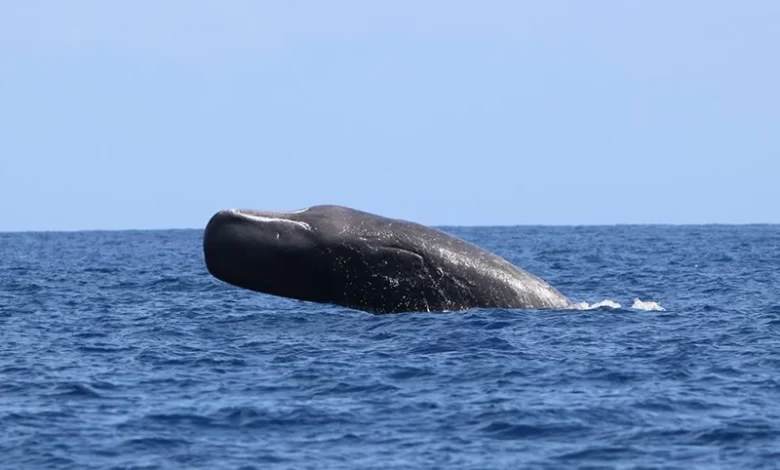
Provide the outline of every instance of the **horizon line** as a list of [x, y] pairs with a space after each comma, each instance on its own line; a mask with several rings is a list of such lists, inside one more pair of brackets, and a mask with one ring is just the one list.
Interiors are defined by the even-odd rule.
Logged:
[[[561, 223], [557, 224], [553, 223], [483, 224], [420, 224], [435, 228], [514, 228], [518, 227], [529, 228], [565, 228], [588, 227], [698, 227], [727, 226], [739, 227], [758, 226], [773, 226], [780, 225], [780, 222], [710, 222], [682, 223], [660, 222], [643, 222], [639, 223]], [[0, 229], [0, 234], [47, 233], [73, 233], [96, 232], [133, 232], [182, 231], [205, 230], [205, 227], [178, 227], [156, 228], [90, 228], [68, 229], [14, 229], [8, 230]]]

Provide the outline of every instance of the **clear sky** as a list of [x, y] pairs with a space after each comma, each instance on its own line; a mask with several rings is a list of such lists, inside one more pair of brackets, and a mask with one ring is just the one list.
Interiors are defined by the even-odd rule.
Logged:
[[283, 210], [330, 202], [436, 225], [780, 222], [780, 3], [776, 1], [433, 1], [139, 1], [119, 2], [70, 0], [46, 2], [8, 1], [0, 4], [0, 230], [162, 228], [203, 227], [215, 210], [232, 207]]

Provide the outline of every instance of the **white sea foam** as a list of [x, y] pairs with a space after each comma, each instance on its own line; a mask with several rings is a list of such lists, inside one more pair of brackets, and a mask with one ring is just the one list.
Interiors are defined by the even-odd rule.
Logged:
[[652, 301], [643, 301], [639, 299], [635, 299], [633, 304], [631, 308], [634, 309], [646, 311], [666, 311], [658, 302]]
[[[618, 309], [623, 306], [619, 303], [609, 299], [606, 299], [590, 305], [588, 302], [582, 302], [574, 304], [574, 308], [578, 310], [592, 310], [606, 308]], [[643, 301], [639, 299], [635, 299], [630, 309], [645, 311], [666, 311], [658, 302], [652, 301]]]
[[621, 308], [621, 304], [609, 299], [606, 299], [599, 302], [592, 304], [585, 302], [581, 302], [574, 305], [575, 309], [580, 310], [592, 310], [602, 308], [609, 308], [616, 309]]

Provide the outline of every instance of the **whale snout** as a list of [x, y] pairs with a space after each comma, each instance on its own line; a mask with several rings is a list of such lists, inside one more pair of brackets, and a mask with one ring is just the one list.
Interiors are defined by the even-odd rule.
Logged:
[[307, 222], [291, 219], [292, 214], [238, 209], [225, 209], [214, 214], [206, 226], [203, 237], [203, 246], [205, 262], [209, 272], [219, 279], [229, 283], [244, 283], [248, 277], [260, 277], [268, 275], [290, 261], [290, 257], [307, 253], [314, 243], [315, 233]]
[[221, 210], [212, 216], [205, 229], [203, 237], [203, 247], [205, 264], [209, 272], [218, 279], [229, 282], [230, 273], [234, 271], [235, 264], [242, 256], [241, 252], [245, 250], [247, 245], [245, 232], [246, 228], [241, 225], [245, 223], [240, 216], [233, 210]]
[[[309, 222], [294, 218], [296, 213], [282, 213], [229, 209], [220, 211], [213, 215], [206, 227], [203, 236], [203, 248], [206, 267], [212, 276], [226, 283], [261, 292], [296, 298], [309, 298], [312, 284], [328, 284], [316, 278], [324, 263], [320, 256], [318, 231], [312, 228]], [[324, 297], [318, 293], [317, 299]]]

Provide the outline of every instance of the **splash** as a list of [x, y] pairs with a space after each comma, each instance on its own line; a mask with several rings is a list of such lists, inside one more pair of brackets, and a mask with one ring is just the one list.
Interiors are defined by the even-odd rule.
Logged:
[[605, 299], [605, 300], [592, 304], [586, 302], [582, 302], [574, 304], [574, 308], [578, 310], [593, 310], [603, 308], [609, 308], [616, 309], [621, 308], [621, 304], [609, 299]]
[[646, 311], [666, 311], [658, 302], [652, 301], [643, 301], [637, 298], [634, 301], [631, 308], [634, 309]]
[[[609, 299], [606, 299], [590, 305], [588, 302], [582, 302], [574, 304], [574, 308], [578, 310], [593, 310], [605, 308], [618, 309], [623, 306], [619, 303]], [[652, 301], [643, 301], [639, 299], [635, 299], [630, 309], [645, 311], [666, 311], [658, 302]]]

